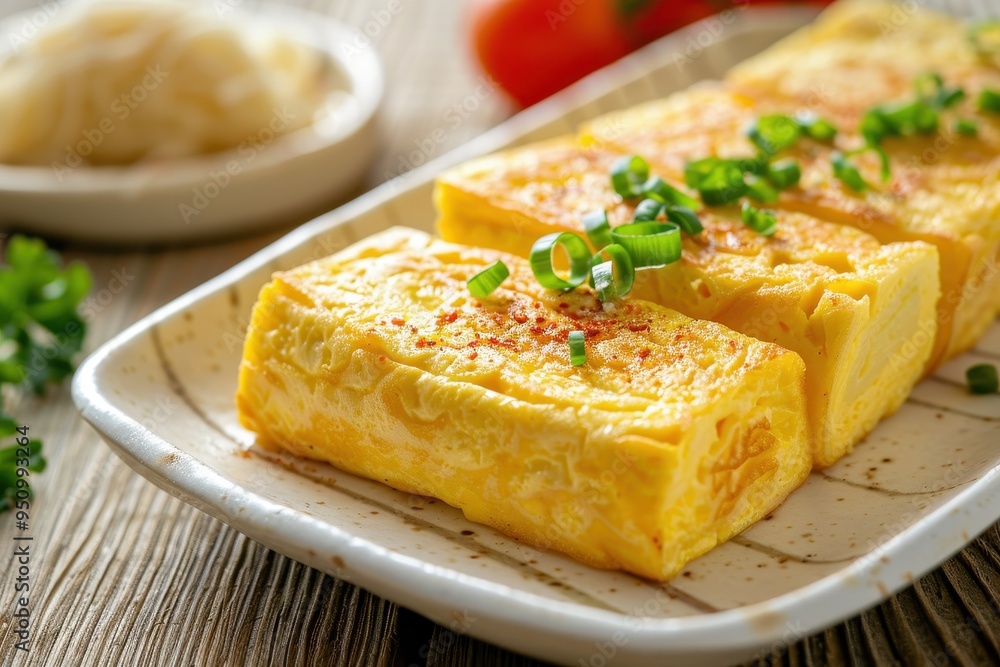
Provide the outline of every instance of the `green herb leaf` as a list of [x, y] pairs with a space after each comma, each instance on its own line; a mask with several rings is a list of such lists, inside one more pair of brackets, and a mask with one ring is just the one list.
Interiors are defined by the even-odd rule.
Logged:
[[1000, 382], [996, 367], [991, 364], [978, 364], [967, 369], [966, 373], [966, 377], [969, 388], [972, 393], [983, 395], [997, 393], [1000, 388]]
[[982, 90], [978, 99], [978, 108], [983, 111], [1000, 114], [1000, 90], [986, 89]]
[[739, 161], [722, 159], [717, 157], [711, 157], [688, 163], [685, 168], [685, 181], [688, 186], [698, 191], [706, 204], [717, 206], [735, 202], [745, 195], [749, 189], [744, 177], [744, 170], [741, 166]]
[[764, 155], [771, 157], [793, 146], [800, 138], [802, 129], [795, 119], [785, 115], [775, 114], [760, 117], [747, 129], [747, 137], [759, 148]]
[[618, 194], [625, 198], [640, 196], [643, 192], [643, 187], [649, 176], [649, 165], [642, 157], [631, 155], [617, 159], [611, 166], [611, 180], [613, 188]]
[[811, 138], [824, 143], [831, 143], [838, 133], [837, 128], [829, 121], [821, 118], [811, 112], [800, 112], [795, 117], [796, 121], [804, 133]]
[[780, 190], [784, 190], [794, 186], [800, 182], [802, 173], [799, 163], [792, 159], [787, 159], [774, 162], [769, 166], [768, 173], [768, 179], [770, 183]]
[[773, 235], [777, 229], [777, 216], [775, 212], [767, 209], [759, 209], [754, 207], [745, 201], [742, 208], [742, 219], [745, 225], [762, 235], [768, 237]]
[[757, 201], [767, 203], [772, 203], [778, 201], [779, 197], [779, 191], [767, 180], [753, 175], [746, 177], [747, 188], [747, 196]]
[[568, 334], [568, 344], [571, 363], [574, 367], [583, 365], [587, 362], [585, 339], [585, 332], [581, 331], [573, 331]]
[[954, 131], [962, 136], [973, 137], [978, 135], [978, 121], [971, 119], [956, 119], [953, 125]]
[[[78, 307], [92, 288], [92, 276], [84, 265], [76, 262], [63, 267], [60, 257], [39, 240], [16, 235], [8, 241], [0, 268], [0, 350], [5, 355], [0, 358], [0, 391], [3, 385], [29, 388], [37, 394], [43, 394], [48, 384], [57, 383], [71, 375], [74, 369], [73, 359], [82, 347], [86, 331], [86, 324], [78, 313]], [[0, 450], [0, 511], [9, 507], [15, 488], [18, 458], [16, 444]], [[3, 409], [2, 393], [0, 393], [0, 438], [8, 438], [17, 434], [19, 423]], [[45, 465], [40, 442], [32, 441], [26, 468], [33, 472], [41, 472]]]
[[[28, 453], [27, 462], [17, 455], [26, 448], [15, 443], [0, 450], [0, 513], [14, 507], [18, 475], [16, 470], [20, 467], [24, 467], [31, 472], [40, 473], [45, 470], [47, 463], [42, 454], [42, 442], [37, 440], [31, 440], [27, 447]], [[18, 463], [27, 463], [27, 466], [19, 466]]]
[[502, 261], [498, 260], [491, 266], [475, 275], [467, 281], [467, 286], [471, 294], [477, 298], [482, 299], [487, 297], [495, 291], [510, 274], [508, 267]]
[[837, 151], [831, 155], [831, 160], [835, 177], [842, 181], [846, 185], [853, 190], [858, 192], [862, 192], [869, 189], [869, 185], [864, 179], [857, 168], [841, 152]]
[[700, 202], [696, 199], [689, 196], [678, 189], [668, 184], [661, 177], [653, 177], [648, 180], [643, 188], [643, 195], [652, 198], [657, 199], [666, 204], [686, 207], [697, 211], [701, 206]]

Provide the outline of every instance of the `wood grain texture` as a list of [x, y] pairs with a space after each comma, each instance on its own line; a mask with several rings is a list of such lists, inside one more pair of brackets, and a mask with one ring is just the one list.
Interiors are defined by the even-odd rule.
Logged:
[[[12, 651], [13, 567], [0, 569], [0, 663], [7, 665], [399, 665], [517, 667], [542, 664], [441, 628], [416, 614], [279, 555], [152, 486], [122, 463], [78, 417], [65, 387], [41, 400], [14, 398], [11, 407], [45, 443], [50, 469], [33, 480], [32, 643], [29, 655]], [[841, 625], [776, 649], [757, 664], [789, 665], [999, 664], [1000, 652], [1000, 531], [994, 527], [952, 560], [893, 599]], [[503, 119], [511, 110], [497, 94], [483, 100], [459, 122], [447, 111], [473, 94], [480, 79], [465, 56], [461, 39], [462, 3], [402, 1], [402, 10], [383, 27], [368, 30], [386, 65], [388, 95], [382, 118], [384, 144], [369, 177], [369, 187], [457, 146]], [[194, 248], [115, 253], [63, 246], [66, 256], [84, 259], [96, 274], [88, 351], [152, 310], [226, 269], [281, 235], [282, 229], [262, 236]], [[362, 29], [388, 1], [299, 0], [298, 4], [330, 14]], [[0, 12], [38, 6], [34, 0], [5, 0]], [[14, 535], [13, 515], [0, 515], [0, 537]]]

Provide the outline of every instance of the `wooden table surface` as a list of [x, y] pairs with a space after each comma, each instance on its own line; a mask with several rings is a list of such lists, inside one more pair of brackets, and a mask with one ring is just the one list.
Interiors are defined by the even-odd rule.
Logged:
[[[28, 654], [13, 650], [14, 569], [6, 559], [0, 574], [0, 656], [4, 665], [211, 665], [222, 664], [315, 665], [527, 665], [539, 663], [453, 633], [408, 610], [283, 557], [154, 487], [120, 461], [78, 415], [64, 386], [40, 401], [19, 396], [9, 407], [45, 442], [49, 466], [44, 475], [34, 477], [31, 646]], [[299, 0], [304, 5], [368, 30], [385, 63], [388, 93], [383, 116], [381, 153], [367, 180], [370, 187], [414, 165], [409, 156], [420, 141], [434, 137], [430, 158], [457, 146], [504, 119], [512, 110], [497, 94], [483, 102], [456, 127], [444, 113], [472, 93], [480, 76], [470, 64], [463, 38], [462, 2], [400, 0], [399, 11], [384, 22], [390, 0]], [[995, 526], [960, 554], [901, 594], [855, 619], [775, 652], [775, 664], [956, 664], [1000, 664], [1000, 532]], [[91, 350], [136, 320], [234, 264], [286, 232], [289, 227], [265, 235], [197, 247], [143, 251], [112, 251], [60, 246], [66, 256], [86, 260], [96, 276], [87, 350]], [[34, 0], [4, 0], [0, 13], [38, 5]], [[14, 516], [0, 514], [0, 536], [14, 534]]]

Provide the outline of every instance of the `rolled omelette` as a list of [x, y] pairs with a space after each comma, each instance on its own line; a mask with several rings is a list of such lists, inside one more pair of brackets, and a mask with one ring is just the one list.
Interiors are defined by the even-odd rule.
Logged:
[[[880, 244], [876, 238], [863, 232], [792, 212], [778, 212], [777, 233], [767, 238], [743, 225], [738, 207], [720, 207], [698, 212], [705, 231], [695, 235], [684, 234], [682, 260], [667, 266], [637, 273], [633, 294], [695, 318], [716, 321], [742, 333], [796, 352], [806, 363], [807, 398], [815, 466], [826, 467], [840, 459], [884, 417], [897, 410], [921, 375], [932, 350], [937, 326], [935, 308], [939, 295], [937, 254], [933, 246], [919, 242]], [[631, 221], [637, 200], [624, 200], [610, 187], [610, 167], [620, 153], [580, 145], [572, 138], [563, 138], [473, 160], [439, 176], [436, 192], [439, 234], [447, 241], [479, 244], [527, 257], [534, 241], [546, 233], [568, 231], [585, 235], [582, 218], [591, 211], [605, 209], [612, 227]]]
[[[247, 335], [236, 400], [241, 423], [256, 434], [260, 443], [335, 466], [410, 493], [433, 496], [461, 509], [467, 517], [532, 545], [554, 549], [597, 567], [618, 568], [656, 580], [668, 579], [690, 561], [765, 516], [806, 478], [811, 465], [806, 425], [803, 362], [795, 353], [635, 298], [602, 305], [588, 286], [565, 294], [540, 287], [525, 260], [499, 252], [450, 244], [413, 230], [394, 227], [327, 258], [273, 276], [259, 294]], [[512, 274], [494, 293], [481, 300], [470, 296], [466, 281], [501, 258]], [[566, 337], [571, 331], [586, 332], [586, 363], [572, 366]]]
[[[638, 152], [656, 168], [682, 179], [685, 162], [709, 156], [744, 157], [754, 152], [745, 132], [750, 123], [763, 115], [807, 113], [831, 120], [840, 131], [832, 146], [805, 138], [780, 156], [797, 159], [803, 170], [799, 186], [783, 191], [776, 206], [865, 230], [883, 242], [923, 241], [937, 246], [941, 263], [938, 337], [928, 370], [972, 347], [1000, 310], [1000, 114], [977, 109], [978, 96], [987, 88], [1000, 91], [1000, 61], [979, 55], [969, 38], [969, 27], [956, 19], [917, 7], [915, 3], [896, 3], [879, 0], [842, 0], [831, 7], [815, 22], [730, 71], [724, 84], [704, 84], [658, 101], [603, 116], [581, 127], [583, 143], [625, 153]], [[963, 87], [966, 99], [942, 113], [938, 132], [886, 138], [882, 144], [891, 166], [891, 178], [883, 181], [879, 156], [871, 150], [851, 158], [871, 188], [857, 193], [834, 176], [830, 154], [835, 150], [847, 153], [864, 145], [859, 130], [862, 117], [873, 106], [913, 101], [917, 77], [934, 73], [941, 75], [945, 85]], [[974, 120], [979, 130], [973, 137], [960, 134], [953, 127], [957, 119]]]

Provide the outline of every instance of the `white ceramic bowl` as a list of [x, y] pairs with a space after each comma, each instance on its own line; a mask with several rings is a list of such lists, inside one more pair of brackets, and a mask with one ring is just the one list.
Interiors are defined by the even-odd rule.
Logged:
[[[286, 223], [331, 203], [357, 186], [370, 165], [376, 149], [375, 116], [383, 95], [382, 67], [368, 40], [357, 40], [355, 30], [323, 16], [283, 6], [256, 3], [236, 6], [245, 20], [263, 21], [293, 38], [317, 48], [328, 55], [348, 96], [330, 121], [306, 127], [249, 149], [122, 167], [81, 167], [61, 174], [51, 167], [0, 165], [0, 229], [13, 229], [78, 241], [125, 245], [186, 242], [248, 232], [269, 225]], [[29, 11], [0, 21], [0, 34], [18, 33], [35, 11]], [[10, 40], [0, 42], [0, 59], [12, 48]], [[350, 41], [352, 49], [339, 48]]]

